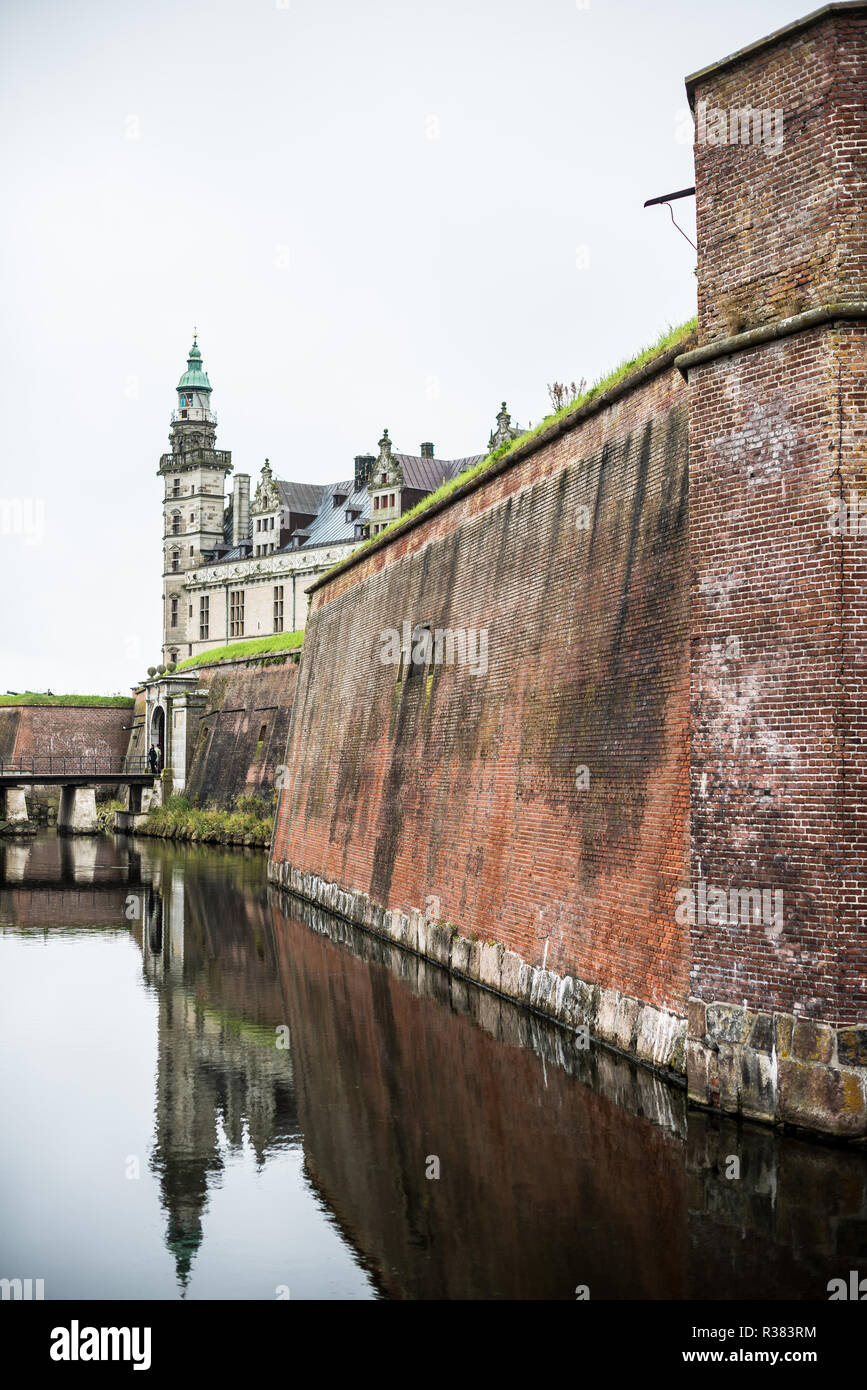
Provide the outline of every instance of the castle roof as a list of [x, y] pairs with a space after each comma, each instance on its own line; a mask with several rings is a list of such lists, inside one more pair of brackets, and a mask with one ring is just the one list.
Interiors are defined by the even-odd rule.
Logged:
[[436, 490], [445, 482], [457, 476], [481, 460], [484, 456], [480, 455], [451, 460], [440, 459], [394, 453], [393, 457], [399, 464], [403, 477], [404, 486], [412, 490], [431, 492]]
[[306, 514], [317, 514], [327, 488], [323, 485], [293, 482], [275, 479], [276, 486], [279, 494], [282, 507], [291, 511]]

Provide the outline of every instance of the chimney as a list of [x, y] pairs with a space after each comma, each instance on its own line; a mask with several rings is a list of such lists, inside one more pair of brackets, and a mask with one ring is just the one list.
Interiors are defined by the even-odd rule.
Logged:
[[371, 455], [362, 455], [360, 456], [355, 456], [355, 491], [362, 491], [369, 481], [375, 460], [375, 456]]
[[237, 474], [233, 481], [232, 506], [232, 546], [237, 546], [248, 539], [250, 523], [250, 476], [245, 474]]
[[434, 458], [434, 446], [433, 442], [422, 442], [420, 446], [421, 458], [432, 459]]

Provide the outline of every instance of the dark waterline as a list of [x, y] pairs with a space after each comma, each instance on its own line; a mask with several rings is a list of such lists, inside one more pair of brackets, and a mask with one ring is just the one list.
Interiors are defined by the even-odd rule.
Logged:
[[579, 1284], [594, 1298], [827, 1299], [828, 1280], [867, 1270], [867, 1155], [704, 1114], [687, 1106], [683, 1092], [600, 1047], [581, 1053], [568, 1035], [404, 952], [267, 888], [264, 856], [108, 838], [65, 839], [43, 833], [34, 841], [0, 845], [0, 1059], [2, 1238], [0, 1277], [45, 1279], [45, 1298], [573, 1298]]

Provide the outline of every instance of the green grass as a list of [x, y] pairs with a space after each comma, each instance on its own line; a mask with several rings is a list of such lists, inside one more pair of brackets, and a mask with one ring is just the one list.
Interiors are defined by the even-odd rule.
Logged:
[[265, 802], [253, 797], [240, 798], [234, 810], [207, 809], [195, 806], [186, 797], [170, 796], [163, 805], [155, 808], [149, 813], [145, 833], [160, 837], [208, 843], [243, 844], [269, 847], [273, 828], [273, 816]]
[[[512, 441], [501, 446], [464, 472], [442, 485], [389, 525], [375, 537], [370, 537], [353, 551], [351, 557], [353, 561], [369, 547], [402, 528], [475, 477], [491, 468], [498, 461], [540, 434], [565, 417], [615, 385], [630, 374], [662, 354], [693, 332], [697, 325], [697, 319], [693, 318], [678, 327], [670, 328], [654, 343], [649, 345], [602, 377], [579, 397], [558, 411], [545, 417], [539, 424]], [[321, 583], [323, 579], [346, 564], [344, 559], [330, 568], [316, 583]]]
[[121, 801], [116, 799], [111, 799], [97, 805], [97, 820], [100, 830], [106, 833], [113, 832], [115, 811], [125, 809]]
[[134, 698], [124, 696], [62, 695], [51, 695], [35, 692], [26, 692], [21, 694], [0, 696], [0, 706], [28, 705], [59, 706], [116, 707], [128, 708], [134, 706]]
[[178, 663], [176, 670], [181, 671], [200, 666], [272, 653], [278, 653], [299, 648], [303, 644], [304, 631], [277, 634], [267, 637], [242, 641], [199, 653]]

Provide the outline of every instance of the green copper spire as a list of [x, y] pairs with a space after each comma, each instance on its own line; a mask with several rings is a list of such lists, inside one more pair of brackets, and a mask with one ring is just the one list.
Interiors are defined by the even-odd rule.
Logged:
[[194, 340], [187, 359], [187, 370], [181, 378], [177, 386], [178, 391], [189, 389], [205, 392], [211, 392], [212, 388], [207, 375], [202, 366], [202, 356], [197, 344], [196, 336], [194, 332]]

